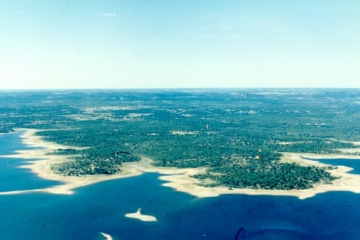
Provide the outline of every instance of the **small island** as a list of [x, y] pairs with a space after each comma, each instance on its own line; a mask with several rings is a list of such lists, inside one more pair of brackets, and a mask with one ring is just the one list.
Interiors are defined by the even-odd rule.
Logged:
[[137, 212], [133, 213], [131, 213], [125, 214], [126, 217], [131, 218], [139, 219], [139, 220], [148, 222], [157, 221], [157, 220], [154, 216], [146, 215], [141, 214], [141, 208], [139, 208]]

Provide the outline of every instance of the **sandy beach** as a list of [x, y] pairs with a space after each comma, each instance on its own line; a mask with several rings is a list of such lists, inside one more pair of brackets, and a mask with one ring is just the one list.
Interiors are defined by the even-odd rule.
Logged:
[[[199, 186], [200, 180], [188, 177], [205, 170], [204, 168], [188, 169], [173, 169], [172, 172], [177, 175], [173, 175], [161, 176], [160, 179], [168, 181], [169, 182], [162, 185], [176, 189], [178, 191], [185, 192], [198, 197], [213, 197], [225, 194], [237, 194], [260, 195], [294, 196], [300, 199], [304, 199], [315, 196], [317, 194], [332, 191], [348, 191], [356, 193], [360, 193], [360, 175], [350, 174], [346, 173], [353, 169], [345, 166], [338, 166], [337, 169], [328, 171], [333, 175], [341, 178], [336, 180], [331, 184], [318, 184], [311, 189], [299, 190], [277, 190], [255, 189], [234, 189], [230, 190], [226, 187], [219, 187], [211, 188]], [[302, 158], [321, 159], [329, 159], [346, 158], [350, 156], [346, 155], [316, 154], [284, 153], [281, 162], [293, 162], [305, 166], [317, 166], [322, 167], [327, 165], [320, 163], [315, 160], [307, 160]], [[167, 170], [156, 169], [158, 172], [171, 174], [170, 169], [166, 171]], [[350, 159], [358, 159], [360, 158], [352, 155]]]
[[[146, 172], [157, 172], [165, 175], [159, 178], [166, 181], [162, 186], [171, 187], [178, 191], [187, 193], [199, 197], [209, 197], [218, 196], [222, 194], [270, 195], [293, 196], [302, 199], [308, 198], [320, 193], [331, 191], [347, 191], [360, 193], [360, 175], [350, 174], [346, 173], [352, 168], [342, 166], [330, 171], [333, 175], [341, 178], [334, 181], [333, 184], [317, 184], [313, 189], [299, 190], [270, 190], [248, 189], [234, 189], [230, 190], [226, 187], [221, 187], [211, 188], [199, 186], [200, 181], [189, 176], [207, 170], [203, 168], [189, 169], [183, 169], [156, 167], [151, 165], [152, 160], [144, 156], [138, 163], [124, 163], [122, 167], [122, 171], [116, 174], [108, 175], [65, 176], [57, 175], [49, 168], [52, 164], [70, 160], [64, 156], [54, 155], [48, 154], [56, 149], [61, 148], [73, 148], [75, 147], [61, 145], [56, 143], [44, 141], [38, 136], [34, 135], [37, 130], [31, 129], [27, 129], [22, 136], [24, 143], [36, 147], [40, 147], [44, 149], [27, 150], [19, 151], [15, 154], [7, 157], [25, 158], [37, 158], [42, 160], [29, 162], [24, 168], [28, 168], [40, 177], [46, 179], [60, 181], [64, 184], [49, 188], [20, 191], [0, 192], [0, 195], [7, 194], [17, 194], [27, 192], [44, 192], [58, 194], [72, 194], [74, 189], [99, 182], [115, 179], [136, 176]], [[355, 156], [341, 155], [325, 155], [313, 154], [283, 153], [282, 162], [294, 162], [303, 165], [326, 166], [316, 161], [303, 159], [302, 157], [314, 159], [319, 159], [324, 158], [328, 159], [335, 158], [360, 158]]]

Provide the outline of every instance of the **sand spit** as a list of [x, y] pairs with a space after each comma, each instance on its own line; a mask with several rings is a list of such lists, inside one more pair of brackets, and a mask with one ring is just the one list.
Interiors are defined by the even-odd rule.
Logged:
[[126, 217], [131, 218], [140, 219], [138, 220], [150, 222], [151, 221], [156, 221], [158, 220], [154, 217], [149, 215], [145, 215], [141, 214], [141, 208], [139, 208], [137, 212], [133, 213], [131, 213], [125, 214]]
[[[116, 174], [108, 175], [65, 176], [57, 175], [49, 168], [52, 164], [70, 160], [64, 156], [54, 155], [47, 155], [54, 150], [60, 148], [74, 148], [44, 141], [38, 136], [34, 135], [37, 130], [31, 129], [26, 129], [25, 133], [22, 135], [24, 143], [44, 149], [39, 149], [19, 151], [17, 154], [6, 157], [27, 158], [37, 158], [42, 160], [28, 162], [23, 168], [28, 168], [40, 177], [46, 179], [63, 182], [62, 185], [41, 189], [37, 189], [21, 191], [0, 192], [0, 195], [7, 194], [16, 194], [34, 192], [44, 192], [58, 194], [73, 194], [73, 189], [103, 181], [140, 175], [145, 172], [157, 172], [164, 175], [159, 178], [166, 181], [162, 186], [171, 187], [178, 191], [183, 192], [199, 197], [212, 197], [224, 194], [272, 195], [293, 196], [302, 199], [308, 198], [320, 193], [331, 191], [348, 191], [356, 193], [360, 193], [360, 175], [346, 173], [352, 168], [342, 166], [330, 171], [333, 175], [341, 178], [336, 180], [331, 184], [317, 184], [313, 189], [299, 190], [281, 190], [249, 189], [234, 189], [230, 190], [226, 187], [221, 187], [211, 188], [199, 186], [200, 181], [189, 176], [206, 171], [206, 168], [186, 169], [155, 167], [150, 164], [154, 161], [144, 156], [138, 163], [127, 163], [123, 164], [122, 171]], [[335, 158], [348, 158], [351, 156], [343, 155], [327, 155], [309, 154], [285, 153], [281, 160], [283, 162], [293, 162], [306, 166], [325, 166], [325, 164], [320, 163], [312, 159], [319, 159], [324, 158], [328, 159]], [[312, 160], [303, 159], [302, 157], [311, 158]], [[355, 156], [352, 159], [360, 159]]]
[[194, 131], [171, 131], [171, 134], [174, 135], [195, 135], [199, 133], [200, 132]]
[[99, 233], [104, 236], [106, 240], [113, 240], [112, 236], [108, 234], [101, 232]]

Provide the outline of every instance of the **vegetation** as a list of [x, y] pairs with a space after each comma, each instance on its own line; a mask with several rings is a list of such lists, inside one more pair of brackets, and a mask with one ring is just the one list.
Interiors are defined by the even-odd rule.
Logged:
[[336, 178], [332, 176], [323, 168], [311, 166], [303, 167], [293, 163], [279, 163], [275, 161], [270, 162], [252, 161], [244, 161], [244, 164], [235, 164], [233, 163], [209, 169], [205, 174], [201, 174], [193, 175], [192, 177], [203, 180], [207, 179], [214, 180], [209, 184], [204, 184], [202, 185], [211, 187], [218, 186], [229, 186], [229, 188], [244, 188], [267, 189], [278, 189], [282, 190], [301, 189], [307, 189], [313, 187], [314, 184], [322, 182], [325, 183], [329, 183]]
[[121, 170], [121, 166], [123, 162], [128, 162], [139, 161], [140, 159], [139, 157], [131, 155], [130, 153], [120, 151], [106, 157], [101, 156], [97, 157], [93, 156], [87, 157], [83, 156], [79, 157], [75, 157], [73, 161], [55, 164], [52, 165], [51, 168], [54, 172], [61, 175], [70, 176], [90, 175], [99, 174], [113, 174]]
[[[309, 188], [320, 182], [330, 183], [334, 178], [325, 169], [316, 167], [305, 167], [293, 164], [279, 162], [282, 152], [331, 153], [339, 153], [341, 148], [355, 148], [354, 144], [340, 140], [359, 141], [360, 131], [359, 119], [360, 115], [359, 90], [301, 90], [283, 89], [281, 90], [171, 91], [90, 91], [30, 92], [0, 92], [0, 132], [8, 132], [16, 128], [31, 128], [42, 129], [37, 133], [47, 140], [70, 146], [87, 147], [81, 150], [71, 149], [58, 149], [54, 154], [69, 155], [73, 160], [68, 162], [51, 166], [55, 172], [66, 175], [101, 174], [112, 174], [120, 170], [123, 162], [138, 161], [141, 155], [153, 158], [156, 166], [186, 168], [207, 167], [207, 172], [192, 177], [208, 180], [205, 185], [216, 186], [280, 189], [298, 189]], [[355, 152], [347, 154], [360, 154]]]

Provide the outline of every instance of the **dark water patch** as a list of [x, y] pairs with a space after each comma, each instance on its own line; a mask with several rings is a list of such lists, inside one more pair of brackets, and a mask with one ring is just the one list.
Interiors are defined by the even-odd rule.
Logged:
[[[209, 239], [234, 239], [239, 227], [243, 227], [247, 230], [241, 237], [241, 239], [331, 239], [341, 234], [347, 239], [354, 239], [359, 236], [360, 232], [356, 226], [360, 223], [358, 212], [360, 210], [359, 203], [360, 198], [359, 195], [349, 193], [329, 193], [305, 200], [300, 200], [290, 197], [261, 196], [232, 195], [209, 199], [207, 198], [203, 199], [199, 204], [189, 207], [179, 213], [175, 213], [178, 220], [173, 222], [169, 228], [174, 229], [187, 229], [187, 226], [194, 226], [185, 233], [181, 233], [181, 230], [176, 232], [180, 239], [183, 237], [189, 239], [199, 239], [206, 236]], [[338, 209], [333, 210], [334, 206]], [[351, 213], [347, 211], [356, 211]]]

